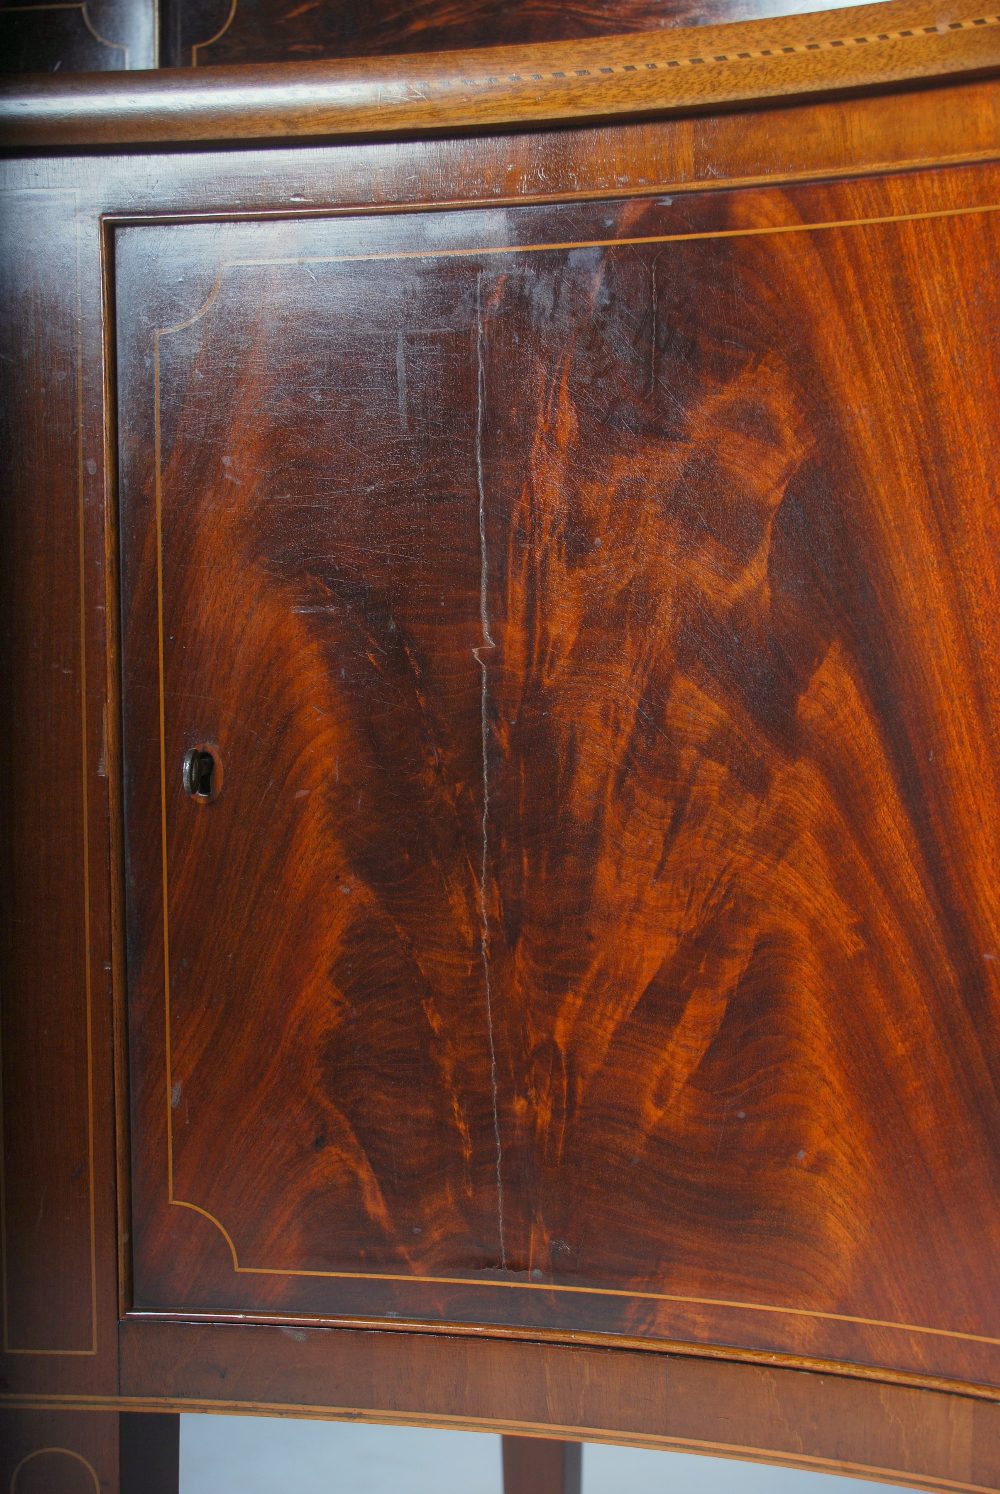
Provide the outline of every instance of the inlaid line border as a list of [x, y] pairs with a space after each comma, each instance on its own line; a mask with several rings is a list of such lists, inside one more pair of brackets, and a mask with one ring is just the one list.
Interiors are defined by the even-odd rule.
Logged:
[[199, 52], [206, 49], [222, 38], [232, 24], [237, 12], [238, 0], [232, 0], [228, 12], [221, 26], [205, 41], [192, 44], [191, 49], [191, 66], [196, 68], [199, 64]]
[[220, 1220], [205, 1208], [175, 1196], [173, 1171], [172, 1078], [169, 942], [169, 891], [167, 849], [167, 791], [163, 601], [161, 375], [160, 347], [162, 338], [187, 330], [206, 315], [218, 299], [227, 271], [232, 269], [460, 258], [568, 251], [592, 248], [616, 248], [814, 232], [962, 218], [1000, 213], [1000, 202], [961, 207], [761, 227], [543, 243], [431, 248], [408, 251], [374, 251], [351, 254], [224, 259], [206, 298], [193, 314], [180, 322], [153, 329], [154, 473], [160, 775], [160, 807], [166, 1104], [167, 1204], [200, 1213], [218, 1229], [229, 1248], [235, 1274], [535, 1291], [665, 1303], [806, 1318], [1000, 1347], [1000, 1338], [954, 1330], [820, 1310], [639, 1290], [546, 1282], [392, 1273], [306, 1270], [240, 1265], [234, 1240]]
[[55, 0], [55, 3], [47, 3], [36, 5], [23, 5], [5, 6], [0, 9], [0, 18], [6, 15], [44, 13], [54, 11], [80, 11], [84, 27], [94, 40], [103, 47], [124, 53], [122, 71], [129, 70], [129, 48], [127, 44], [115, 42], [98, 31], [89, 14], [87, 0]]
[[[1000, 26], [1000, 15], [986, 15], [860, 34], [850, 33], [841, 36], [790, 43], [776, 41], [768, 45], [715, 52], [706, 47], [704, 54], [687, 54], [644, 57], [641, 61], [599, 63], [584, 67], [515, 71], [502, 71], [465, 76], [458, 62], [453, 76], [431, 76], [414, 85], [424, 90], [481, 89], [567, 82], [578, 78], [599, 81], [610, 77], [635, 76], [717, 64], [732, 64], [864, 46], [879, 43], [890, 43]], [[199, 66], [199, 53], [208, 49], [228, 32], [237, 14], [239, 0], [231, 0], [230, 8], [222, 24], [212, 36], [191, 46], [191, 67]], [[695, 27], [684, 28], [688, 35], [697, 30], [718, 34], [721, 25], [701, 28]], [[652, 37], [652, 32], [627, 33], [629, 40]], [[787, 21], [795, 17], [783, 16], [770, 19]]]
[[24, 1468], [36, 1459], [46, 1456], [56, 1455], [68, 1457], [87, 1470], [92, 1480], [95, 1494], [101, 1494], [101, 1485], [99, 1477], [92, 1463], [78, 1451], [62, 1446], [49, 1445], [34, 1450], [26, 1454], [13, 1469], [9, 1484], [8, 1494], [16, 1494], [19, 1477]]
[[844, 49], [878, 43], [900, 42], [915, 38], [1000, 26], [1000, 16], [995, 15], [891, 30], [794, 43], [775, 42], [770, 46], [716, 53], [706, 50], [704, 55], [685, 55], [646, 59], [641, 62], [606, 64], [556, 70], [515, 72], [473, 77], [440, 77], [429, 79], [422, 86], [446, 90], [453, 87], [483, 89], [493, 87], [569, 81], [576, 78], [600, 80], [607, 77], [663, 72], [686, 68], [772, 59], [784, 56]]

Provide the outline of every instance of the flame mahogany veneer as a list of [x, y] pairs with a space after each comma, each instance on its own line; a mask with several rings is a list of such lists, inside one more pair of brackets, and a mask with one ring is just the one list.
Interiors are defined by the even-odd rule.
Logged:
[[[160, 82], [7, 86], [1, 345], [5, 390], [3, 814], [4, 1476], [11, 1486], [136, 1488], [137, 1448], [150, 1494], [177, 1481], [172, 1423], [127, 1420], [193, 1409], [338, 1416], [711, 1451], [975, 1494], [1000, 1489], [999, 885], [996, 406], [1000, 397], [1000, 90], [988, 78], [866, 95], [845, 62], [841, 96], [697, 116], [602, 120], [598, 84], [573, 96], [575, 124], [539, 129], [567, 105], [555, 74], [520, 111], [516, 87], [490, 102], [492, 128], [464, 137], [436, 104], [405, 139], [354, 139], [334, 69], [293, 117], [271, 71], [246, 76], [304, 141], [261, 147], [205, 73], [179, 116], [162, 109], [143, 149], [142, 97], [156, 110]], [[957, 11], [926, 33], [927, 59], [983, 70], [1000, 29]], [[127, 116], [128, 152], [84, 152]], [[914, 31], [916, 10], [888, 4], [885, 34]], [[832, 18], [802, 18], [797, 46]]]

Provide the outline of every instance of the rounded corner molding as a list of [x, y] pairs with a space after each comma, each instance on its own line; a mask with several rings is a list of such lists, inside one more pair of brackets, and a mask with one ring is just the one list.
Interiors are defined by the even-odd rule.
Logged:
[[942, 9], [921, 0], [884, 0], [876, 4], [769, 19], [543, 44], [303, 64], [291, 63], [108, 75], [10, 81], [0, 86], [0, 145], [9, 150], [82, 146], [340, 138], [635, 119], [723, 109], [1000, 71], [1000, 14], [955, 1]]

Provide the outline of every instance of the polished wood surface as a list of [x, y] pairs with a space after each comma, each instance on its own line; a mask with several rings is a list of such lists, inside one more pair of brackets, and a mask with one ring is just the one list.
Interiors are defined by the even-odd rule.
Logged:
[[[15, 1352], [93, 1353], [95, 1337], [92, 1134], [87, 1075], [91, 1006], [84, 887], [59, 895], [70, 862], [74, 879], [86, 861], [87, 789], [81, 780], [80, 563], [77, 542], [80, 471], [78, 403], [81, 396], [75, 299], [61, 293], [77, 279], [73, 199], [65, 194], [32, 194], [7, 199], [1, 266], [5, 381], [47, 386], [47, 401], [35, 404], [27, 421], [14, 400], [3, 400], [3, 542], [0, 547], [3, 660], [0, 753], [4, 854], [0, 895], [4, 963], [0, 1015], [4, 1067], [3, 1088], [4, 1347]], [[51, 460], [57, 471], [43, 498], [35, 499], [37, 475]], [[37, 259], [38, 236], [55, 222], [58, 226], [49, 254]], [[76, 606], [61, 616], [46, 607], [54, 589]], [[57, 1159], [50, 1159], [50, 1123], [66, 1137]], [[39, 1260], [61, 1261], [57, 1281], [35, 1269]], [[18, 293], [30, 281], [34, 295], [25, 303]], [[71, 969], [73, 981], [64, 988], [60, 976]], [[58, 1045], [47, 1039], [61, 1028]]]
[[122, 1332], [122, 1389], [138, 1407], [145, 1396], [190, 1412], [231, 1409], [257, 1414], [359, 1418], [371, 1422], [443, 1426], [563, 1440], [601, 1441], [746, 1458], [834, 1473], [850, 1473], [925, 1489], [1000, 1490], [1000, 1402], [994, 1394], [983, 1398], [847, 1376], [630, 1349], [406, 1332], [340, 1330], [260, 1324], [249, 1334], [236, 1325], [130, 1321]]
[[[788, 13], [781, 0], [512, 0], [420, 0], [375, 0], [367, 5], [304, 6], [293, 0], [164, 0], [164, 62], [178, 67], [289, 61], [557, 41], [769, 17]], [[814, 6], [810, 9], [841, 9], [841, 0]]]
[[681, 29], [657, 36], [637, 35], [416, 56], [131, 75], [128, 80], [81, 76], [60, 80], [20, 80], [0, 85], [0, 144], [16, 149], [206, 141], [311, 138], [451, 130], [665, 114], [887, 86], [905, 79], [933, 80], [1000, 68], [1000, 16], [953, 0], [943, 8], [926, 0], [888, 0], [848, 10]]
[[[61, 1417], [85, 1409], [89, 1418], [109, 1409], [132, 1414], [223, 1414], [308, 1417], [614, 1443], [762, 1461], [815, 1472], [846, 1474], [935, 1491], [992, 1494], [1000, 1487], [1000, 1406], [996, 1400], [844, 1376], [645, 1352], [400, 1332], [328, 1331], [314, 1327], [173, 1324], [131, 1320], [122, 1328], [122, 1397], [63, 1398]], [[7, 1396], [6, 1405], [21, 1408], [28, 1399]], [[18, 1410], [27, 1421], [37, 1413]]]
[[[187, 1307], [170, 1322], [170, 1313], [138, 1311], [131, 1280], [133, 1223], [152, 1230], [130, 1198], [127, 1068], [119, 1064], [115, 1090], [120, 1133], [113, 1148], [111, 995], [117, 1001], [117, 1051], [139, 1063], [158, 1037], [127, 1021], [127, 971], [113, 918], [120, 906], [117, 815], [121, 796], [120, 674], [117, 663], [117, 406], [112, 393], [116, 328], [128, 334], [115, 283], [117, 250], [147, 230], [114, 225], [198, 219], [326, 215], [313, 232], [344, 233], [351, 227], [330, 222], [330, 214], [373, 215], [371, 233], [417, 233], [421, 224], [459, 234], [469, 217], [439, 212], [442, 205], [470, 208], [477, 223], [504, 225], [478, 249], [527, 241], [514, 232], [526, 217], [549, 220], [549, 205], [610, 198], [613, 223], [591, 239], [621, 232], [615, 225], [631, 212], [687, 215], [698, 232], [746, 213], [745, 226], [768, 231], [817, 221], [816, 204], [848, 206], [855, 221], [860, 200], [888, 201], [909, 212], [988, 207], [992, 177], [982, 166], [999, 154], [1000, 90], [990, 81], [952, 83], [930, 94], [911, 91], [725, 114], [422, 140], [347, 141], [336, 148], [174, 152], [0, 160], [5, 225], [9, 230], [0, 371], [5, 376], [6, 439], [15, 456], [5, 532], [33, 559], [4, 589], [4, 666], [19, 692], [23, 753], [3, 786], [6, 822], [18, 832], [0, 839], [8, 886], [33, 877], [37, 909], [21, 894], [21, 914], [8, 916], [0, 981], [4, 1002], [3, 1054], [8, 1198], [19, 1198], [16, 1219], [32, 1221], [34, 1252], [13, 1241], [8, 1216], [7, 1258], [17, 1261], [7, 1301], [28, 1285], [33, 1326], [46, 1334], [57, 1353], [9, 1352], [0, 1359], [0, 1398], [23, 1421], [24, 1448], [34, 1447], [37, 1413], [58, 1417], [49, 1430], [56, 1442], [87, 1457], [93, 1419], [109, 1413], [243, 1410], [479, 1427], [489, 1432], [566, 1439], [595, 1437], [647, 1446], [682, 1446], [794, 1465], [859, 1473], [937, 1491], [944, 1488], [996, 1490], [999, 1486], [995, 1350], [972, 1339], [909, 1331], [904, 1334], [838, 1320], [812, 1333], [798, 1323], [799, 1349], [759, 1348], [761, 1321], [776, 1315], [721, 1312], [708, 1320], [703, 1310], [666, 1307], [684, 1342], [661, 1338], [660, 1306], [654, 1322], [642, 1319], [636, 1332], [590, 1326], [547, 1326], [539, 1309], [532, 1322], [516, 1323], [448, 1319], [442, 1287], [427, 1287], [438, 1316], [415, 1320], [384, 1315], [401, 1311], [397, 1301], [369, 1302], [367, 1312], [352, 1301], [318, 1319], [285, 1308], [248, 1314], [244, 1308], [221, 1309], [217, 1295], [203, 1314]], [[933, 820], [922, 824], [913, 880], [889, 877], [884, 901], [869, 915], [869, 927], [894, 928], [894, 911], [924, 897], [927, 912], [914, 914], [909, 930], [927, 929], [931, 959], [913, 957], [902, 981], [885, 985], [902, 1002], [914, 1043], [925, 1043], [926, 1073], [899, 1021], [884, 1021], [862, 1072], [876, 1099], [889, 1075], [907, 1073], [913, 1082], [878, 1132], [869, 1124], [849, 1143], [872, 1159], [864, 1214], [849, 1205], [837, 1216], [861, 1249], [851, 1255], [851, 1271], [831, 1271], [831, 1291], [847, 1294], [846, 1280], [876, 1238], [890, 1239], [888, 1218], [918, 1198], [928, 1199], [928, 1169], [944, 1161], [956, 1174], [918, 1224], [918, 1235], [901, 1233], [895, 1284], [877, 1263], [865, 1290], [916, 1301], [915, 1283], [905, 1277], [916, 1261], [936, 1253], [953, 1283], [931, 1281], [921, 1309], [961, 1308], [963, 1296], [980, 1293], [965, 1321], [984, 1320], [995, 1297], [986, 1233], [974, 1240], [970, 1222], [981, 1205], [985, 1155], [972, 1146], [968, 1173], [962, 1145], [970, 1134], [969, 1106], [980, 1093], [975, 1065], [957, 1056], [956, 1037], [969, 1036], [967, 986], [957, 910], [978, 894], [974, 878], [965, 878], [989, 822], [992, 781], [988, 751], [977, 751], [986, 827], [952, 846], [947, 839], [972, 780], [961, 774], [948, 776], [956, 757], [951, 725], [943, 729], [928, 683], [957, 668], [955, 721], [967, 733], [967, 706], [960, 704], [970, 678], [988, 682], [994, 657], [989, 637], [970, 676], [968, 659], [986, 627], [984, 596], [989, 591], [992, 554], [971, 539], [968, 524], [982, 516], [985, 525], [991, 477], [977, 475], [993, 429], [982, 410], [991, 408], [994, 388], [982, 379], [996, 353], [990, 330], [996, 315], [992, 282], [984, 286], [984, 254], [996, 253], [992, 230], [954, 218], [917, 220], [894, 229], [872, 224], [853, 231], [873, 246], [856, 258], [844, 232], [818, 256], [805, 242], [814, 229], [783, 235], [782, 252], [767, 260], [733, 241], [737, 277], [708, 283], [686, 268], [672, 292], [661, 263], [654, 279], [661, 310], [684, 285], [696, 285], [709, 316], [694, 326], [713, 350], [711, 369], [738, 369], [739, 346], [752, 361], [767, 347], [772, 357], [757, 368], [779, 411], [823, 409], [823, 391], [866, 369], [864, 387], [875, 383], [874, 353], [865, 354], [870, 325], [882, 330], [879, 386], [872, 398], [851, 406], [851, 421], [838, 408], [828, 428], [814, 420], [796, 430], [826, 430], [817, 439], [815, 475], [799, 477], [799, 501], [819, 526], [807, 532], [827, 537], [808, 572], [787, 568], [794, 551], [772, 543], [786, 600], [788, 577], [812, 576], [797, 605], [813, 600], [801, 632], [804, 647], [838, 618], [843, 657], [866, 662], [859, 680], [878, 681], [871, 721], [892, 720], [888, 707], [913, 688], [915, 703], [897, 718], [892, 757], [879, 784], [898, 779], [911, 785], [912, 802], [924, 799], [915, 765], [907, 778], [907, 747], [921, 730], [942, 769], [926, 801]], [[208, 297], [216, 269], [202, 248], [216, 230], [187, 221], [189, 255], [151, 261], [144, 301], [171, 306], [160, 327], [192, 316]], [[64, 1261], [74, 1274], [95, 1241], [97, 1354], [66, 1354], [61, 1347]], [[627, 381], [641, 337], [638, 322], [630, 343], [621, 321], [624, 313], [620, 295], [609, 300], [610, 325], [618, 327], [609, 386], [620, 410], [608, 459], [628, 432], [636, 405], [613, 369]], [[64, 1159], [83, 1129], [80, 1101], [92, 1084], [94, 1236], [86, 1231], [89, 1190], [69, 1170], [67, 1186], [45, 1187], [47, 1170], [59, 1183]], [[922, 626], [915, 604], [902, 606], [928, 574], [913, 557], [927, 534], [932, 577], [948, 577], [923, 589], [938, 615], [947, 621], [969, 601], [964, 652], [947, 629], [938, 634], [939, 652], [929, 652], [930, 615]], [[885, 497], [887, 458], [873, 468], [882, 475], [878, 489], [868, 490], [863, 457], [897, 418], [891, 393], [908, 373], [899, 429], [906, 441], [898, 451], [894, 436], [888, 441], [898, 460], [892, 472], [893, 496]], [[223, 1236], [191, 1210], [174, 1211], [199, 1231], [209, 1273], [228, 1273], [240, 1289], [249, 1278], [234, 1274]], [[399, 373], [379, 359], [355, 360], [349, 387], [361, 392], [382, 379], [375, 408], [384, 408]], [[885, 513], [885, 527], [870, 524], [868, 549], [838, 550], [819, 520], [860, 523], [861, 517]], [[814, 345], [818, 361], [793, 364], [812, 371], [815, 404], [794, 401], [775, 371]], [[844, 1141], [832, 1148], [822, 1187], [808, 1173], [804, 1187], [781, 1194], [793, 1201], [822, 1195], [828, 1183], [842, 1185]], [[822, 557], [843, 556], [831, 570], [831, 596], [858, 597], [849, 629], [849, 609], [824, 613], [817, 602]], [[804, 282], [819, 263], [828, 289], [824, 319], [833, 307], [850, 337], [813, 327], [807, 312], [823, 300], [823, 286]], [[941, 1203], [956, 1211], [969, 1231], [967, 1256], [959, 1260], [959, 1245], [939, 1247]], [[594, 272], [612, 288], [627, 285], [622, 250], [604, 245], [595, 257]], [[512, 430], [516, 410], [536, 408], [530, 382], [503, 388], [501, 430]], [[713, 576], [712, 536], [733, 532], [718, 521], [701, 548], [687, 553], [686, 585], [693, 575]], [[835, 715], [822, 761], [833, 765], [862, 717]], [[40, 783], [28, 793], [22, 763], [40, 760], [64, 812], [57, 821]], [[946, 1114], [939, 1133], [909, 1180], [891, 1170], [923, 1146], [933, 1115]], [[320, 287], [302, 271], [302, 304], [313, 316], [333, 273], [314, 266]], [[148, 435], [149, 405], [139, 412], [146, 433], [128, 423], [122, 430], [123, 449], [137, 458]], [[547, 1306], [549, 1287], [479, 1289], [478, 1301], [503, 1292]], [[78, 490], [73, 496], [66, 477], [68, 439], [78, 431]], [[888, 282], [899, 290], [893, 321], [887, 308], [873, 310], [878, 288]], [[189, 806], [204, 819], [224, 806], [236, 780], [228, 776], [216, 803]], [[80, 1038], [86, 1000], [84, 972], [89, 969], [91, 1062]], [[69, 937], [79, 916], [86, 868], [89, 935]], [[871, 841], [889, 842], [870, 808], [881, 802], [881, 787], [868, 794]], [[732, 492], [757, 493], [770, 468], [746, 482], [737, 467]], [[649, 321], [650, 284], [635, 280], [637, 316]], [[227, 310], [221, 285], [216, 303], [189, 330], [207, 332], [216, 313]], [[983, 1056], [992, 1051], [987, 1007], [975, 1016]], [[683, 265], [702, 266], [706, 240], [682, 246]], [[569, 390], [578, 378], [583, 339], [571, 338]], [[183, 410], [160, 433], [171, 443], [177, 433], [192, 433]], [[430, 239], [425, 274], [441, 274], [440, 240]], [[833, 860], [835, 837], [816, 849], [846, 874], [857, 863]], [[900, 525], [900, 549], [896, 568], [892, 566], [888, 523]], [[267, 318], [282, 312], [261, 301], [262, 336], [246, 345], [266, 345]], [[826, 1050], [844, 1036], [847, 1018], [823, 1032]], [[962, 1092], [954, 1139], [946, 1093]], [[779, 289], [797, 264], [787, 308], [777, 307]], [[596, 483], [606, 453], [593, 454], [583, 471]], [[505, 555], [495, 527], [489, 531], [491, 563]], [[944, 902], [942, 890], [965, 878], [959, 901]], [[897, 807], [901, 827], [920, 823], [912, 808]], [[712, 637], [710, 613], [694, 637], [705, 647]], [[723, 606], [721, 561], [715, 556], [716, 606]], [[815, 1011], [818, 975], [801, 985]], [[70, 1320], [87, 1324], [74, 1288]], [[383, 326], [392, 308], [379, 308], [377, 296], [372, 327]], [[79, 353], [72, 360], [57, 351], [75, 335]], [[765, 984], [753, 983], [747, 998], [758, 1010]], [[829, 804], [816, 794], [798, 796], [801, 807]], [[829, 478], [832, 497], [823, 505], [816, 484]], [[465, 550], [462, 527], [456, 529], [456, 566]], [[335, 406], [332, 392], [316, 420], [327, 420]], [[272, 573], [255, 605], [263, 605], [277, 578]], [[276, 368], [260, 367], [255, 374], [266, 387]], [[538, 761], [540, 788], [548, 781], [545, 754]], [[380, 1321], [385, 1332], [360, 1332], [358, 1325]], [[601, 209], [581, 207], [587, 229]], [[927, 171], [928, 166], [951, 161], [961, 170]], [[543, 341], [536, 334], [525, 345], [534, 358]], [[44, 1016], [47, 1024], [28, 1041], [32, 1021]], [[902, 506], [902, 492], [918, 495], [911, 512]], [[469, 1036], [483, 1019], [470, 1005]], [[957, 371], [963, 361], [975, 371], [964, 384]], [[495, 586], [506, 590], [506, 573], [491, 571]], [[948, 850], [936, 867], [931, 852], [938, 843]], [[986, 707], [975, 730], [987, 730], [992, 719]], [[222, 890], [213, 906], [233, 915]], [[772, 527], [778, 537], [790, 534], [786, 518]], [[38, 1094], [30, 1117], [20, 1096]], [[770, 342], [763, 333], [781, 328], [784, 341]], [[815, 879], [817, 903], [825, 902], [823, 879]], [[562, 267], [570, 287], [580, 265]], [[541, 1075], [541, 1053], [533, 1058], [529, 1074]], [[853, 592], [845, 580], [865, 564]], [[593, 559], [577, 557], [582, 574], [589, 574]], [[573, 206], [558, 209], [558, 222], [574, 216]], [[561, 327], [576, 303], [561, 303]], [[930, 507], [931, 475], [942, 483]], [[649, 438], [641, 425], [630, 431], [636, 442]], [[403, 830], [420, 803], [405, 806]], [[855, 1022], [859, 1046], [871, 1030]], [[966, 935], [979, 934], [984, 925], [966, 922]], [[888, 182], [879, 179], [897, 169], [909, 174]], [[790, 738], [780, 737], [774, 750], [788, 752]], [[911, 1021], [913, 992], [919, 990], [916, 1022]], [[244, 329], [252, 333], [253, 319], [246, 304]], [[696, 403], [703, 384], [684, 390]], [[78, 1241], [70, 1258], [60, 1241]], [[43, 1207], [42, 1227], [28, 1211]], [[864, 577], [878, 582], [863, 596]], [[947, 1074], [942, 1055], [956, 1055]], [[724, 1173], [733, 1155], [722, 1148]], [[704, 556], [693, 574], [691, 554]], [[891, 622], [881, 633], [871, 619]], [[854, 963], [870, 969], [868, 953]]]
[[[994, 438], [975, 406], [997, 383], [995, 348], [974, 327], [992, 316], [1000, 186], [986, 169], [872, 183], [472, 215], [122, 230], [117, 241], [124, 594], [123, 602], [137, 1306], [455, 1319], [712, 1341], [987, 1381], [996, 1376], [997, 1118], [988, 1075], [996, 1035], [996, 794], [967, 764], [993, 760], [997, 678], [991, 619]], [[181, 783], [185, 751], [214, 743], [226, 780], [215, 803], [192, 802]]]
[[104, 613], [86, 605], [84, 591], [103, 576], [102, 493], [90, 482], [101, 447], [100, 432], [84, 434], [82, 413], [87, 402], [100, 412], [100, 364], [83, 366], [83, 315], [100, 318], [99, 286], [81, 276], [79, 197], [69, 185], [13, 183], [7, 178], [0, 193], [0, 427], [4, 474], [0, 498], [0, 1135], [0, 1234], [3, 1240], [1, 1377], [6, 1385], [82, 1389], [105, 1388], [116, 1361], [111, 983], [99, 950], [108, 943], [110, 890], [100, 872], [108, 823], [106, 739], [101, 716]]

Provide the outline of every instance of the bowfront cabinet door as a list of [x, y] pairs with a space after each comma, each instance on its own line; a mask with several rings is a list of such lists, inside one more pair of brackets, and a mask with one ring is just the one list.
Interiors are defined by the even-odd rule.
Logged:
[[1000, 175], [979, 167], [816, 185], [533, 207], [133, 226], [116, 233], [134, 1307], [151, 1311], [452, 1322], [703, 1344], [999, 1383], [1000, 1305], [985, 1272], [1000, 1253], [997, 1063], [1000, 663], [997, 629]]

